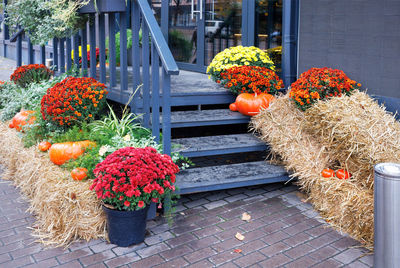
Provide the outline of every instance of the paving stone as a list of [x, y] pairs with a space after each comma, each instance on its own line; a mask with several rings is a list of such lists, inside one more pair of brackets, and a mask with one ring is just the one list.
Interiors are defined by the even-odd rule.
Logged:
[[95, 253], [103, 252], [104, 251], [117, 247], [115, 244], [111, 244], [106, 242], [105, 240], [104, 242], [88, 247]]
[[359, 261], [356, 261], [352, 263], [346, 265], [347, 268], [367, 268], [372, 266], [369, 266]]
[[[222, 252], [209, 258], [210, 261], [214, 263], [213, 264], [218, 266], [224, 263], [228, 262], [232, 263], [232, 261], [239, 258], [243, 256], [243, 254], [241, 253], [236, 253], [232, 250], [227, 250], [229, 251]], [[234, 265], [235, 267], [237, 266], [235, 265]]]
[[350, 248], [333, 257], [334, 259], [339, 261], [345, 264], [348, 264], [354, 261], [359, 258], [363, 255], [363, 253], [360, 249], [356, 248]]
[[304, 232], [308, 234], [309, 234], [314, 237], [318, 237], [324, 234], [329, 233], [333, 230], [328, 226], [326, 225], [318, 225], [320, 226], [316, 226]]
[[69, 248], [72, 252], [73, 251], [80, 249], [89, 247], [103, 242], [103, 240], [99, 239], [95, 239], [88, 241], [84, 241], [76, 242], [70, 245]]
[[208, 260], [203, 260], [201, 261], [190, 265], [191, 268], [200, 268], [211, 267], [214, 265]]
[[336, 248], [330, 246], [327, 246], [320, 248], [309, 254], [309, 256], [315, 259], [316, 260], [320, 260], [318, 261], [324, 260], [331, 257], [335, 255], [339, 252]]
[[184, 206], [189, 207], [187, 208], [191, 208], [203, 205], [209, 203], [209, 201], [205, 199], [199, 199], [197, 200], [185, 203], [184, 202]]
[[11, 252], [11, 255], [13, 259], [17, 259], [17, 258], [30, 255], [38, 252], [42, 250], [42, 249], [41, 245], [37, 244], [31, 246], [22, 248]]
[[218, 252], [223, 252], [229, 250], [233, 248], [241, 248], [244, 243], [235, 238], [231, 238], [222, 242], [214, 244], [212, 247], [214, 249]]
[[50, 248], [52, 249], [41, 250], [43, 251], [33, 254], [34, 259], [38, 262], [39, 262], [46, 259], [69, 253], [69, 250], [66, 250], [62, 248]]
[[307, 256], [305, 256], [285, 265], [285, 267], [290, 268], [291, 268], [310, 267], [318, 262], [318, 261]]
[[109, 250], [98, 253], [92, 254], [88, 256], [79, 258], [80, 262], [84, 265], [86, 266], [104, 261], [108, 259], [114, 258], [116, 255], [113, 251]]
[[219, 191], [217, 192], [212, 194], [206, 197], [209, 201], [214, 201], [221, 200], [226, 197], [230, 196], [227, 192], [223, 191]]
[[7, 253], [3, 253], [5, 254], [1, 254], [0, 257], [0, 264], [4, 262], [12, 260], [11, 256]]
[[231, 209], [231, 210], [221, 214], [219, 216], [226, 220], [230, 220], [231, 219], [240, 217], [244, 211], [239, 207], [240, 208]]
[[231, 196], [224, 199], [226, 201], [230, 203], [240, 200], [242, 200], [248, 197], [247, 195], [243, 194], [238, 194]]
[[266, 193], [266, 190], [262, 188], [257, 188], [255, 189], [248, 189], [243, 192], [245, 195], [250, 196], [261, 195]]
[[281, 241], [291, 236], [282, 231], [277, 231], [277, 232], [269, 234], [263, 237], [262, 236], [262, 240], [271, 245], [279, 241]]
[[309, 245], [315, 248], [319, 248], [330, 244], [334, 245], [333, 242], [335, 242], [337, 239], [331, 236], [328, 235], [330, 234], [325, 234], [321, 236], [320, 236], [309, 241], [308, 244]]
[[175, 258], [183, 256], [189, 253], [193, 252], [193, 250], [189, 247], [186, 245], [182, 245], [165, 251], [159, 254], [168, 261]]
[[242, 267], [246, 267], [262, 261], [266, 259], [266, 256], [258, 252], [253, 252], [253, 253], [246, 255], [234, 261], [238, 266]]
[[199, 250], [210, 246], [219, 242], [220, 242], [216, 237], [212, 236], [209, 236], [198, 240], [194, 240], [187, 243], [185, 244], [194, 250]]
[[348, 248], [359, 244], [359, 242], [349, 237], [344, 237], [333, 243], [332, 244], [335, 248], [343, 250]]
[[210, 216], [210, 217], [200, 220], [196, 222], [196, 225], [202, 228], [212, 225], [218, 224], [219, 223], [223, 221], [223, 219], [217, 216]]
[[86, 266], [84, 267], [91, 268], [109, 268], [103, 263], [97, 263], [95, 264], [94, 264]]
[[122, 256], [118, 256], [116, 257], [105, 261], [105, 264], [110, 268], [119, 267], [123, 265], [128, 264], [141, 259], [135, 252], [133, 252]]
[[55, 258], [53, 257], [54, 258], [47, 259], [40, 262], [31, 264], [26, 266], [23, 267], [25, 268], [38, 268], [53, 267], [57, 267], [59, 264]]
[[202, 248], [204, 249], [196, 250], [195, 252], [185, 255], [184, 258], [191, 263], [195, 263], [203, 259], [209, 258], [210, 257], [216, 254], [216, 253], [213, 249], [209, 248]]
[[286, 227], [284, 231], [290, 235], [294, 235], [305, 231], [311, 228], [310, 226], [303, 222], [291, 226], [287, 228]]
[[261, 229], [267, 234], [269, 234], [274, 233], [287, 227], [287, 224], [281, 221], [277, 221], [273, 223], [266, 226]]
[[33, 259], [29, 256], [25, 256], [20, 258], [11, 260], [12, 261], [5, 262], [0, 265], [3, 267], [21, 267], [30, 264], [34, 263]]
[[119, 256], [131, 253], [144, 248], [147, 247], [145, 243], [141, 243], [137, 245], [133, 245], [129, 247], [116, 247], [112, 249], [113, 252], [118, 256]]
[[163, 243], [159, 243], [152, 246], [148, 246], [135, 252], [143, 258], [146, 258], [156, 254], [170, 249], [167, 245]]
[[343, 264], [337, 261], [332, 259], [327, 259], [329, 260], [326, 260], [312, 267], [315, 268], [335, 268], [342, 267], [343, 265]]
[[160, 264], [156, 266], [152, 266], [155, 268], [178, 268], [186, 266], [189, 263], [186, 260], [181, 257], [180, 257], [173, 260], [166, 262]]
[[260, 252], [269, 257], [271, 257], [275, 255], [285, 251], [291, 248], [290, 247], [290, 246], [282, 242], [279, 242], [272, 245], [266, 247], [260, 250]]
[[259, 263], [260, 266], [265, 267], [278, 267], [292, 261], [292, 259], [285, 255], [281, 253], [274, 256]]
[[310, 246], [306, 244], [302, 244], [304, 245], [299, 245], [290, 249], [286, 251], [285, 250], [285, 255], [293, 259], [296, 259], [309, 253], [314, 249]]
[[299, 233], [284, 240], [285, 243], [293, 247], [294, 247], [307, 241], [313, 238], [312, 237], [312, 236], [307, 234], [303, 232], [301, 233]]
[[90, 255], [94, 253], [88, 248], [82, 248], [69, 253], [63, 255], [57, 256], [57, 260], [61, 263], [65, 263], [73, 261], [77, 259]]
[[251, 219], [250, 222], [242, 221], [245, 223], [241, 225], [240, 228], [245, 231], [252, 231], [258, 229], [259, 229], [264, 226], [265, 226], [265, 222], [264, 222], [260, 219]]
[[265, 197], [268, 198], [272, 198], [285, 194], [285, 192], [281, 190], [273, 190], [275, 191], [268, 192], [262, 195]]
[[129, 267], [133, 268], [146, 267], [150, 267], [155, 266], [164, 262], [163, 258], [162, 258], [158, 255], [153, 255], [153, 256], [137, 261], [135, 261], [129, 264]]
[[197, 240], [197, 239], [193, 234], [189, 233], [185, 233], [173, 238], [172, 238], [166, 241], [166, 245], [167, 244], [172, 248], [186, 243], [193, 240]]
[[222, 231], [222, 229], [217, 226], [211, 226], [204, 228], [193, 232], [193, 234], [197, 236], [199, 238], [203, 238], [212, 235], [216, 234]]
[[226, 205], [228, 202], [224, 200], [216, 200], [218, 201], [214, 201], [203, 205], [207, 210], [209, 210], [219, 207]]
[[227, 262], [229, 263], [226, 263], [220, 266], [217, 267], [221, 268], [237, 268], [238, 266], [232, 262]]
[[374, 260], [374, 256], [373, 254], [369, 254], [369, 255], [364, 256], [359, 259], [362, 262], [367, 265], [372, 267], [373, 265]]
[[245, 224], [246, 222], [242, 220], [238, 217], [232, 219], [223, 221], [217, 224], [217, 226], [225, 230], [236, 227], [240, 226]]
[[148, 245], [154, 245], [165, 241], [171, 238], [172, 238], [176, 237], [170, 232], [166, 232], [162, 233], [150, 236], [145, 238], [144, 242]]
[[255, 240], [253, 241], [252, 241], [243, 245], [242, 249], [244, 253], [245, 254], [246, 254], [259, 250], [268, 246], [268, 244], [261, 240]]
[[57, 268], [79, 268], [84, 267], [76, 260], [69, 262], [64, 264], [58, 265]]

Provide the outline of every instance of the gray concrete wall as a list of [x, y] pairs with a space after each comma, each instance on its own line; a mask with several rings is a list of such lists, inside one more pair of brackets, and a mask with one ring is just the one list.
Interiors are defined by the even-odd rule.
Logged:
[[341, 69], [352, 79], [362, 83], [364, 89], [368, 89], [368, 93], [400, 98], [400, 0], [300, 0], [299, 52], [298, 75], [312, 67], [329, 67]]

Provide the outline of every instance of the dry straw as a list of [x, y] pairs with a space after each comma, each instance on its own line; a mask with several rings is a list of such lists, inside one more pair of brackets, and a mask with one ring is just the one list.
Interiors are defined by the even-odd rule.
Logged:
[[24, 148], [19, 137], [14, 130], [10, 129], [4, 124], [0, 124], [0, 163], [5, 165], [7, 169], [2, 178], [11, 180], [31, 202], [28, 211], [32, 213], [36, 218], [33, 228], [33, 235], [46, 246], [62, 246], [67, 247], [71, 243], [80, 239], [91, 240], [89, 239], [105, 238], [105, 218], [98, 200], [94, 192], [89, 190], [90, 182], [83, 182], [73, 181], [70, 177], [68, 172], [56, 166], [50, 162], [46, 154], [38, 151], [35, 147], [29, 148]]
[[[279, 97], [268, 109], [263, 111], [252, 119], [252, 127], [261, 134], [262, 139], [271, 145], [272, 153], [278, 154], [282, 159], [287, 169], [298, 179], [298, 183], [309, 195], [309, 199], [315, 207], [328, 222], [340, 230], [345, 232], [362, 242], [366, 246], [370, 248], [373, 244], [373, 165], [382, 162], [396, 162], [400, 157], [400, 125], [395, 119], [393, 115], [387, 112], [366, 94], [358, 91], [349, 97], [345, 96], [319, 102], [304, 113], [297, 109], [287, 95]], [[328, 179], [321, 177], [321, 170], [328, 168], [347, 168], [353, 175], [351, 180]]]

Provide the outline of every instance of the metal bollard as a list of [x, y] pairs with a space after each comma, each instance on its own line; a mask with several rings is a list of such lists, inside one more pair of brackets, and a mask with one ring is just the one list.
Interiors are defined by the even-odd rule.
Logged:
[[392, 163], [381, 163], [374, 166], [374, 268], [396, 268], [400, 267], [400, 164]]

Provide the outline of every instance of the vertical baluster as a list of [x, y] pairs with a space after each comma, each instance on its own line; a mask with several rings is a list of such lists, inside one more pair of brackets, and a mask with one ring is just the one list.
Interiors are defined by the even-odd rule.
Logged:
[[109, 58], [108, 56], [109, 61], [110, 81], [110, 85], [112, 88], [116, 86], [116, 58], [115, 37], [115, 14], [113, 13], [109, 13]]
[[33, 45], [29, 37], [28, 38], [28, 64], [34, 64], [34, 54]]
[[19, 35], [17, 38], [17, 47], [16, 45], [17, 53], [17, 66], [21, 66], [22, 64], [22, 35]]
[[143, 123], [145, 128], [149, 128], [150, 124], [150, 89], [149, 58], [149, 29], [146, 23], [144, 23], [142, 29], [142, 65], [143, 87]]
[[57, 38], [53, 38], [53, 65], [55, 66], [54, 70], [57, 71], [59, 70], [58, 65], [59, 67], [58, 58], [58, 40]]
[[[4, 25], [4, 40], [8, 40], [9, 38], [9, 28], [7, 24], [5, 22]], [[3, 8], [4, 6], [3, 13], [3, 17], [5, 21], [7, 17], [7, 13], [5, 12], [4, 12], [6, 5], [7, 7], [8, 1], [9, 0], [3, 0]], [[7, 46], [5, 43], [3, 46], [3, 56], [6, 57], [7, 57]]]
[[46, 54], [45, 45], [41, 46], [40, 47], [40, 63], [45, 65], [46, 63]]
[[71, 71], [72, 65], [72, 61], [71, 54], [72, 50], [71, 45], [71, 40], [70, 38], [66, 38], [66, 58], [67, 72]]
[[121, 14], [120, 12], [120, 86], [121, 92], [128, 89], [127, 64], [127, 23], [126, 12], [122, 12]]
[[60, 53], [59, 59], [60, 71], [61, 73], [65, 73], [65, 38], [63, 38], [59, 40], [59, 55]]
[[80, 61], [79, 56], [79, 35], [75, 34], [73, 37], [73, 51], [74, 49], [73, 56], [73, 61], [74, 69], [75, 67], [78, 74], [79, 66], [80, 66], [79, 61]]
[[159, 80], [159, 56], [156, 48], [153, 41], [152, 41], [151, 46], [151, 62], [152, 90], [151, 94], [152, 106], [152, 134], [155, 138], [155, 140], [158, 144], [160, 141], [160, 113]]
[[170, 155], [171, 153], [171, 112], [170, 85], [170, 81], [171, 83], [170, 75], [166, 73], [166, 72], [163, 67], [162, 76], [162, 102], [163, 100], [162, 107], [162, 123], [163, 149], [163, 153], [166, 154]]
[[[136, 0], [132, 2], [132, 18], [131, 16], [132, 22], [131, 20], [132, 26], [131, 24], [132, 32], [132, 57], [133, 63], [132, 61], [133, 67], [133, 90], [136, 90], [140, 83], [140, 56], [139, 41], [140, 19], [140, 13], [138, 4]], [[132, 104], [133, 103], [137, 103], [138, 97], [139, 94], [136, 94], [133, 98]], [[135, 113], [137, 113], [137, 107], [133, 105], [131, 105], [131, 110]]]
[[88, 60], [87, 42], [87, 31], [86, 24], [85, 26], [80, 32], [81, 39], [82, 61], [81, 67], [82, 69], [82, 75], [86, 77], [87, 77], [88, 71]]
[[99, 59], [100, 65], [100, 79], [99, 79], [101, 83], [106, 83], [106, 68], [105, 64], [106, 58], [105, 37], [105, 14], [103, 13], [98, 14], [99, 20], [99, 45], [100, 55], [99, 53], [100, 61]]
[[97, 79], [96, 78], [96, 65], [97, 61], [96, 54], [96, 29], [94, 21], [95, 21], [95, 15], [90, 15], [89, 31], [89, 35], [90, 41], [89, 39], [90, 45], [90, 59], [92, 59], [92, 63], [90, 66], [90, 77]]

